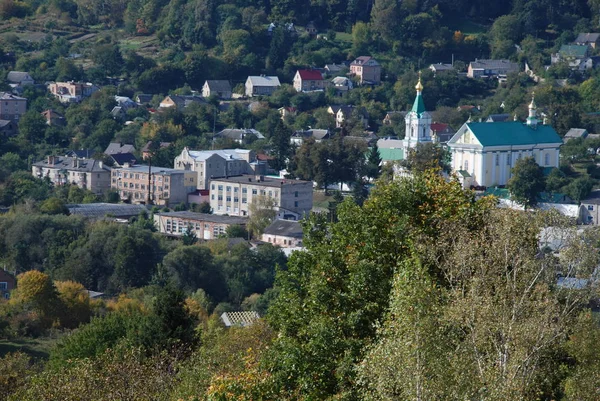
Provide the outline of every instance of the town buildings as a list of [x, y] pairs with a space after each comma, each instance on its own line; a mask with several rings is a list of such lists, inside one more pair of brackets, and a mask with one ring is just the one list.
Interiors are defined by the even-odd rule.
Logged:
[[243, 217], [238, 217], [201, 213], [197, 213], [186, 211], [178, 212], [163, 212], [154, 214], [154, 223], [158, 232], [178, 236], [182, 236], [187, 232], [194, 233], [196, 238], [206, 240], [216, 239], [225, 234], [228, 227], [234, 225], [245, 227], [248, 219]]
[[281, 86], [278, 76], [266, 76], [262, 75], [260, 76], [249, 76], [246, 81], [245, 86], [245, 93], [247, 97], [259, 96], [263, 95], [267, 96], [273, 93], [277, 88]]
[[505, 76], [513, 72], [519, 72], [520, 69], [519, 64], [506, 60], [501, 59], [499, 60], [485, 59], [477, 60], [470, 63], [468, 67], [467, 77], [472, 78]]
[[359, 78], [360, 84], [368, 84], [375, 85], [381, 83], [381, 65], [373, 58], [369, 56], [360, 56], [353, 61], [350, 65], [350, 73], [354, 75]]
[[525, 124], [519, 121], [507, 122], [485, 122], [479, 123], [467, 122], [461, 127], [448, 143], [452, 157], [452, 169], [457, 173], [463, 185], [467, 187], [471, 185], [489, 187], [489, 186], [506, 185], [512, 174], [512, 169], [520, 158], [533, 156], [538, 165], [544, 168], [559, 167], [559, 149], [563, 142], [560, 137], [552, 127], [539, 123], [537, 119], [537, 108], [533, 98], [529, 107], [529, 116]]
[[0, 120], [4, 120], [14, 122], [18, 122], [21, 116], [26, 112], [27, 104], [27, 99], [22, 97], [17, 96], [10, 93], [4, 92], [0, 92]]
[[242, 175], [213, 179], [210, 183], [210, 204], [214, 214], [227, 214], [233, 216], [247, 216], [251, 213], [249, 206], [255, 201], [259, 202], [264, 198], [268, 198], [274, 201], [274, 207], [277, 212], [278, 217], [288, 219], [300, 219], [312, 209], [313, 201], [313, 183], [308, 181], [294, 180], [257, 175]]
[[75, 103], [79, 102], [85, 98], [90, 96], [95, 92], [99, 90], [99, 88], [91, 83], [68, 81], [70, 82], [53, 82], [48, 85], [48, 89], [52, 95], [53, 95], [62, 103]]
[[298, 70], [295, 75], [293, 79], [293, 85], [294, 89], [298, 92], [305, 92], [323, 90], [326, 88], [326, 82], [323, 78], [322, 74], [317, 70]]
[[297, 221], [287, 220], [276, 220], [268, 226], [264, 231], [261, 237], [262, 241], [286, 248], [297, 247], [301, 247], [302, 245], [303, 232], [301, 224]]
[[0, 298], [6, 299], [10, 299], [10, 293], [16, 286], [16, 279], [13, 275], [6, 271], [0, 268]]
[[113, 169], [110, 184], [111, 188], [117, 190], [122, 200], [137, 204], [148, 203], [167, 206], [182, 203], [187, 203], [188, 194], [196, 191], [196, 184], [197, 176], [194, 172], [190, 171], [171, 169], [159, 167], [151, 167], [144, 165], [138, 165]]
[[232, 90], [231, 83], [227, 80], [206, 80], [202, 88], [202, 95], [205, 99], [211, 96], [215, 96], [221, 99], [232, 99]]
[[41, 179], [47, 177], [55, 185], [73, 184], [83, 189], [89, 190], [99, 195], [111, 187], [110, 182], [111, 173], [110, 168], [104, 165], [103, 162], [98, 160], [73, 157], [48, 156], [46, 160], [34, 163], [32, 166], [32, 175]]
[[208, 189], [210, 179], [216, 178], [235, 176], [246, 174], [264, 174], [266, 168], [266, 164], [258, 161], [254, 152], [250, 150], [240, 149], [231, 149], [200, 151], [189, 150], [186, 146], [180, 155], [175, 158], [174, 163], [174, 169], [196, 172], [197, 178], [197, 189]]

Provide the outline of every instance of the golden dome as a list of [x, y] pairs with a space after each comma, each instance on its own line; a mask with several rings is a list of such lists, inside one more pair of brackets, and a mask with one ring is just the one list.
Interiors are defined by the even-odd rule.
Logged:
[[423, 86], [421, 82], [421, 81], [420, 77], [419, 80], [416, 86], [415, 87], [417, 91], [421, 92], [423, 90]]

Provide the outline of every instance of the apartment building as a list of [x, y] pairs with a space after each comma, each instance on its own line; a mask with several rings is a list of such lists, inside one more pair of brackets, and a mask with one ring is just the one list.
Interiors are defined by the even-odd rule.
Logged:
[[237, 225], [245, 227], [248, 219], [243, 217], [225, 216], [211, 214], [188, 212], [190, 211], [182, 211], [178, 212], [154, 213], [154, 222], [157, 229], [160, 233], [178, 236], [182, 236], [189, 231], [194, 233], [198, 239], [209, 240], [216, 239], [225, 234], [228, 227], [233, 225]]
[[249, 205], [261, 197], [267, 197], [275, 200], [275, 207], [279, 218], [283, 218], [297, 220], [301, 218], [311, 210], [313, 205], [313, 183], [308, 181], [294, 180], [270, 177], [249, 175], [213, 179], [210, 182], [210, 205], [214, 214], [236, 216], [249, 216]]
[[13, 122], [18, 122], [20, 118], [26, 111], [27, 103], [27, 99], [22, 97], [16, 96], [10, 93], [4, 92], [0, 92], [0, 120], [5, 120]]
[[381, 83], [381, 65], [373, 58], [369, 56], [360, 56], [353, 61], [350, 65], [350, 73], [354, 75], [359, 78], [361, 84], [368, 84], [375, 85]]
[[76, 185], [81, 188], [89, 190], [97, 194], [101, 194], [110, 188], [111, 169], [102, 162], [97, 160], [73, 157], [68, 157], [48, 156], [46, 160], [32, 164], [32, 175], [41, 179], [47, 177], [55, 185], [62, 185], [71, 184]]
[[174, 163], [174, 169], [181, 170], [193, 171], [197, 173], [197, 181], [198, 189], [208, 189], [210, 178], [216, 178], [234, 176], [246, 174], [264, 174], [266, 167], [266, 163], [258, 161], [254, 151], [243, 149], [230, 149], [198, 151], [189, 150], [186, 146], [180, 155], [175, 158]]
[[122, 200], [128, 200], [132, 203], [137, 204], [144, 204], [149, 201], [153, 204], [167, 206], [182, 203], [187, 203], [187, 197], [189, 193], [196, 191], [196, 174], [190, 171], [178, 170], [166, 168], [143, 165], [127, 166], [113, 170], [111, 180], [111, 188], [117, 190]]

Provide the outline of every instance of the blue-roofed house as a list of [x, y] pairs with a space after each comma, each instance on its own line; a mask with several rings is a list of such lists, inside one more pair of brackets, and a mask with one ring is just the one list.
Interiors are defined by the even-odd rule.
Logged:
[[538, 164], [545, 169], [559, 166], [559, 149], [562, 143], [562, 139], [551, 126], [538, 123], [537, 116], [537, 109], [533, 99], [529, 107], [529, 116], [525, 124], [519, 121], [507, 122], [489, 122], [479, 123], [467, 122], [461, 127], [448, 143], [452, 157], [452, 167], [465, 187], [472, 185], [488, 187], [499, 185], [506, 185], [511, 176], [511, 170], [519, 158], [533, 156]]

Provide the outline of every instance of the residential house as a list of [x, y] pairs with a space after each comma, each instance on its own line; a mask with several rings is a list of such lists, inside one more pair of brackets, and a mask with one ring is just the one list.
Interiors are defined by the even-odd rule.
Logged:
[[257, 139], [264, 139], [265, 137], [258, 131], [254, 129], [235, 129], [229, 128], [221, 131], [215, 134], [214, 138], [222, 138], [231, 140], [241, 145], [251, 142]]
[[22, 97], [16, 96], [10, 93], [4, 92], [0, 92], [0, 120], [7, 120], [13, 122], [18, 122], [21, 116], [26, 112], [27, 104], [27, 99]]
[[357, 118], [364, 128], [368, 128], [368, 114], [363, 107], [358, 107], [351, 105], [332, 105], [327, 109], [328, 113], [333, 115], [335, 119], [336, 124], [336, 128], [341, 128], [344, 122], [348, 119], [353, 117]]
[[307, 139], [312, 138], [318, 143], [325, 139], [329, 139], [331, 135], [329, 130], [325, 129], [310, 129], [306, 130], [301, 130], [295, 131], [292, 135], [290, 139], [290, 143], [299, 146], [303, 144]]
[[194, 95], [168, 95], [159, 103], [159, 108], [167, 108], [174, 107], [180, 110], [187, 108], [192, 103], [206, 104], [206, 100], [200, 96]]
[[227, 327], [246, 327], [251, 325], [255, 323], [260, 317], [257, 311], [239, 311], [237, 312], [226, 312], [222, 313], [220, 317], [223, 323]]
[[437, 143], [446, 143], [451, 139], [455, 132], [448, 124], [433, 122], [430, 126], [430, 135], [433, 141]]
[[46, 160], [34, 163], [32, 166], [32, 175], [40, 179], [48, 177], [54, 185], [62, 185], [71, 184], [76, 185], [81, 188], [89, 190], [97, 194], [101, 194], [110, 188], [110, 179], [111, 169], [100, 161], [92, 159], [82, 159], [75, 157], [70, 157], [48, 156]]
[[5, 270], [0, 269], [0, 298], [6, 299], [6, 300], [10, 298], [10, 292], [16, 288], [16, 280], [15, 276]]
[[120, 198], [135, 204], [143, 204], [147, 203], [166, 206], [186, 203], [188, 194], [196, 190], [196, 182], [197, 176], [194, 172], [167, 168], [143, 165], [139, 165], [112, 169], [111, 187], [119, 192]]
[[575, 39], [574, 43], [578, 45], [584, 45], [589, 46], [594, 49], [598, 48], [600, 44], [600, 33], [580, 33], [576, 39]]
[[312, 209], [313, 203], [313, 183], [309, 181], [294, 180], [252, 175], [242, 175], [222, 178], [215, 178], [210, 181], [210, 204], [214, 214], [227, 214], [233, 216], [248, 216], [250, 212], [249, 206], [259, 197], [267, 197], [274, 200], [276, 210], [279, 218], [294, 219], [300, 219]]
[[505, 76], [514, 72], [519, 72], [520, 68], [518, 63], [514, 63], [508, 60], [501, 59], [497, 60], [487, 59], [477, 60], [470, 63], [468, 67], [467, 77], [472, 78]]
[[324, 69], [328, 75], [336, 75], [342, 73], [348, 69], [348, 67], [344, 64], [337, 64], [333, 63], [331, 64], [326, 64], [324, 68]]
[[[142, 158], [143, 160], [147, 160], [151, 155], [151, 148], [153, 141], [148, 141], [144, 146], [142, 149]], [[164, 149], [168, 147], [173, 143], [170, 142], [160, 142], [159, 147], [159, 149]]]
[[297, 71], [293, 79], [293, 87], [297, 92], [301, 92], [320, 91], [324, 90], [326, 86], [326, 82], [323, 78], [322, 74], [316, 70], [297, 70]]
[[197, 189], [205, 190], [209, 188], [209, 182], [211, 178], [234, 176], [245, 174], [262, 174], [265, 170], [266, 163], [257, 161], [254, 151], [242, 149], [234, 149], [212, 150], [199, 151], [189, 150], [186, 146], [174, 161], [174, 168], [181, 170], [192, 171], [196, 173], [197, 177]]
[[66, 125], [66, 120], [63, 115], [57, 112], [52, 109], [48, 109], [41, 113], [41, 115], [45, 118], [46, 122], [47, 125], [51, 126], [55, 126], [62, 127]]
[[9, 120], [0, 120], [0, 136], [6, 137], [10, 137], [14, 136], [18, 134], [18, 128], [17, 123], [14, 122]]
[[85, 98], [90, 96], [95, 92], [99, 90], [99, 88], [91, 83], [68, 81], [70, 82], [53, 82], [48, 84], [48, 88], [51, 94], [55, 96], [61, 103], [74, 103], [79, 102]]
[[395, 122], [397, 122], [404, 119], [407, 113], [404, 111], [388, 111], [382, 121], [383, 125], [391, 125]]
[[268, 76], [262, 75], [260, 76], [249, 76], [246, 81], [245, 86], [246, 90], [245, 91], [246, 96], [250, 97], [257, 96], [269, 95], [273, 93], [277, 88], [281, 86], [278, 76]]
[[454, 71], [454, 68], [452, 64], [436, 63], [438, 64], [430, 64], [429, 68], [434, 74], [434, 75], [446, 73], [453, 71]]
[[559, 166], [559, 149], [563, 141], [552, 127], [539, 123], [537, 119], [537, 108], [533, 99], [529, 107], [529, 116], [525, 124], [518, 121], [507, 122], [477, 123], [467, 122], [461, 127], [448, 143], [452, 158], [451, 167], [458, 174], [463, 186], [468, 187], [472, 185], [488, 187], [506, 184], [512, 175], [512, 169], [520, 158], [532, 156], [540, 166], [548, 170]]
[[307, 33], [311, 36], [315, 36], [316, 35], [318, 31], [313, 21], [311, 21], [306, 25], [305, 29]]
[[581, 138], [587, 138], [588, 136], [588, 132], [586, 129], [578, 128], [572, 128], [564, 135], [563, 140], [565, 143], [570, 140], [572, 139]]
[[195, 234], [196, 238], [206, 240], [213, 240], [225, 235], [228, 227], [233, 226], [246, 226], [248, 219], [243, 217], [227, 216], [211, 214], [190, 212], [188, 211], [182, 211], [178, 212], [163, 212], [154, 214], [154, 225], [160, 233], [176, 236], [182, 236], [188, 232]]
[[353, 89], [353, 84], [351, 80], [349, 78], [339, 76], [341, 77], [336, 77], [332, 79], [331, 83], [332, 87], [336, 89], [336, 90], [340, 95], [352, 89]]
[[91, 158], [96, 152], [92, 149], [81, 149], [77, 150], [70, 150], [65, 153], [65, 157], [70, 157], [74, 158], [87, 159]]
[[115, 101], [119, 107], [123, 108], [124, 112], [130, 109], [136, 108], [139, 106], [138, 104], [128, 97], [124, 96], [119, 96], [115, 95], [114, 97]]
[[581, 201], [580, 210], [580, 215], [579, 219], [582, 224], [591, 225], [600, 225], [600, 190], [593, 190], [589, 196]]
[[296, 116], [297, 114], [297, 109], [294, 107], [280, 107], [278, 110], [278, 111], [281, 116], [282, 120], [284, 120], [288, 117]]
[[34, 85], [34, 79], [26, 72], [14, 71], [10, 71], [7, 75], [7, 80], [10, 86], [14, 88], [19, 87], [23, 87], [27, 85]]
[[134, 145], [130, 144], [119, 143], [113, 142], [115, 143], [110, 143], [104, 152], [104, 154], [109, 155], [117, 154], [122, 153], [134, 153], [136, 150]]
[[551, 64], [553, 65], [562, 62], [567, 62], [571, 69], [582, 70], [593, 68], [595, 62], [589, 57], [590, 49], [589, 45], [562, 45], [557, 53], [551, 55]]
[[373, 58], [369, 56], [361, 56], [356, 59], [350, 64], [350, 73], [360, 78], [360, 84], [379, 84], [381, 81], [381, 65]]
[[302, 247], [303, 231], [301, 224], [297, 221], [285, 220], [275, 220], [265, 229], [261, 237], [262, 241], [270, 243], [274, 245], [286, 248], [295, 247]]
[[139, 94], [135, 97], [135, 101], [140, 105], [149, 105], [154, 95], [152, 94]]
[[129, 153], [117, 153], [115, 154], [109, 155], [113, 162], [113, 166], [118, 167], [131, 166], [136, 164], [137, 163], [137, 159], [136, 158], [133, 154]]
[[495, 122], [503, 122], [510, 121], [510, 114], [490, 114], [487, 119], [486, 122], [492, 123]]
[[221, 99], [232, 99], [232, 90], [231, 83], [227, 80], [206, 80], [202, 88], [202, 95], [205, 99], [211, 96], [215, 96]]

